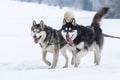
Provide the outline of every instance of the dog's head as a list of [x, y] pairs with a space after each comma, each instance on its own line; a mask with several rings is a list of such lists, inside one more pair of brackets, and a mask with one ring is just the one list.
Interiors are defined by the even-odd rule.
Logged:
[[64, 38], [67, 42], [67, 43], [72, 44], [74, 39], [77, 37], [77, 32], [78, 34], [76, 26], [76, 21], [73, 17], [73, 20], [72, 18], [70, 22], [67, 22], [65, 18], [63, 21], [63, 27], [62, 25], [61, 33]]
[[34, 39], [34, 41], [37, 45], [38, 42], [42, 42], [45, 38], [46, 37], [46, 33], [44, 29], [45, 29], [45, 25], [43, 21], [41, 20], [39, 24], [36, 24], [36, 21], [34, 19], [31, 30], [31, 34]]

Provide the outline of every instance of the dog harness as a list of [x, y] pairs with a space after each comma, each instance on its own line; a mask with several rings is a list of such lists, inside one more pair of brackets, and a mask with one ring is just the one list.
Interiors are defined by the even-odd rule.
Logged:
[[[42, 46], [42, 45], [43, 44], [39, 43], [40, 47], [44, 48], [42, 47], [46, 48], [51, 45], [55, 45], [59, 46], [60, 43], [59, 40], [58, 34], [56, 30], [52, 29], [50, 29], [52, 30], [47, 33], [48, 34], [50, 35], [46, 37], [44, 41], [45, 43], [46, 41], [46, 46]], [[54, 38], [55, 34], [57, 36], [56, 39]]]
[[94, 26], [87, 26], [87, 28], [89, 28], [94, 34], [95, 29], [94, 31]]

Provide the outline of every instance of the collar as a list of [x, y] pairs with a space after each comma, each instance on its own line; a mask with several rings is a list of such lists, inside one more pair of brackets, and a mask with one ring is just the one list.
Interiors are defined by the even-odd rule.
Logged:
[[[39, 44], [42, 49], [44, 46], [40, 43]], [[50, 45], [52, 44], [47, 44], [45, 47], [46, 49], [49, 45]]]

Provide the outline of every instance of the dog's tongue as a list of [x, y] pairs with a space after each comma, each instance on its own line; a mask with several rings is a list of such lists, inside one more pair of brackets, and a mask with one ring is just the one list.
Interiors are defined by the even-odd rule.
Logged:
[[34, 42], [37, 44], [39, 40], [40, 39], [34, 39]]
[[69, 44], [73, 43], [73, 40], [72, 39], [68, 37], [67, 39], [66, 37], [66, 39]]

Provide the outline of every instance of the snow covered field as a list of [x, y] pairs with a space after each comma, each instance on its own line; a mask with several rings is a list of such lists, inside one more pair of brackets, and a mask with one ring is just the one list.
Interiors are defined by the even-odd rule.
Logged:
[[[31, 3], [27, 3], [4, 0], [3, 1], [1, 0], [0, 5], [0, 80], [120, 80], [120, 40], [108, 38], [105, 38], [104, 47], [103, 46], [101, 65], [97, 66], [96, 67], [93, 63], [93, 55], [94, 54], [90, 53], [82, 59], [81, 63], [78, 68], [74, 68], [74, 67], [70, 65], [71, 58], [71, 54], [72, 53], [68, 52], [69, 58], [69, 67], [64, 69], [61, 67], [63, 66], [65, 61], [63, 57], [60, 53], [60, 55], [58, 64], [56, 68], [54, 69], [47, 69], [50, 67], [48, 66], [42, 62], [41, 57], [41, 50], [39, 46], [39, 45], [34, 44], [34, 42], [32, 38], [30, 32], [33, 19], [34, 20], [36, 20], [39, 24], [40, 20], [44, 20], [47, 26], [48, 25], [56, 29], [60, 29], [62, 24], [63, 16], [66, 11], [70, 9], [66, 8], [60, 10], [59, 7], [55, 7], [44, 5], [35, 4]], [[101, 25], [104, 33], [107, 33], [113, 35], [120, 36], [120, 20], [118, 19], [103, 19]], [[73, 10], [77, 23], [85, 25], [89, 25], [95, 13], [94, 12], [90, 12]], [[48, 54], [48, 59], [52, 61], [52, 54]]]

